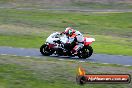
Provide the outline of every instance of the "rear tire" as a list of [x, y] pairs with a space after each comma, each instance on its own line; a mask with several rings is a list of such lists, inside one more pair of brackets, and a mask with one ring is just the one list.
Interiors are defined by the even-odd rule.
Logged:
[[40, 51], [42, 55], [48, 56], [53, 54], [54, 53], [53, 50], [49, 49], [48, 45], [44, 44], [40, 47]]

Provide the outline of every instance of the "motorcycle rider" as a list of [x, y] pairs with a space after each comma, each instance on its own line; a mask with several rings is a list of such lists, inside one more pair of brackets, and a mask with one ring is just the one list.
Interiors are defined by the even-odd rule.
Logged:
[[84, 43], [84, 38], [82, 34], [82, 33], [79, 32], [79, 31], [72, 29], [74, 28], [69, 27], [68, 26], [64, 32], [67, 36], [68, 38], [67, 44], [71, 44], [74, 40], [76, 42], [76, 46], [72, 49], [72, 53], [75, 54], [77, 54], [78, 50], [84, 46], [83, 41]]

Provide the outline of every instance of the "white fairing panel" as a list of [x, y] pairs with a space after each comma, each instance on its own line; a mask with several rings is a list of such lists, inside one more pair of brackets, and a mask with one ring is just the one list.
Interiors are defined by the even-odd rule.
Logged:
[[57, 40], [61, 40], [60, 39], [56, 37], [56, 36], [60, 34], [59, 32], [55, 32], [57, 33], [52, 33], [46, 40], [46, 42], [53, 44], [55, 43], [53, 41]]
[[53, 40], [54, 41], [55, 41], [59, 40], [63, 42], [64, 43], [66, 43], [68, 41], [68, 37], [67, 39], [66, 35], [60, 35], [60, 33], [58, 32], [54, 33], [53, 33], [46, 39], [46, 43], [47, 42], [51, 44], [54, 44]]
[[74, 40], [74, 38], [69, 37], [68, 42], [68, 43], [72, 43]]
[[83, 42], [84, 40], [84, 39], [83, 35], [77, 35], [76, 37], [78, 42]]
[[96, 40], [93, 38], [86, 38], [86, 42], [94, 42]]
[[60, 40], [64, 43], [65, 43], [69, 40], [68, 39], [66, 35], [64, 35], [60, 37]]
[[81, 32], [77, 31], [74, 33], [77, 35], [82, 35], [83, 36]]
[[78, 36], [76, 36], [78, 42], [83, 42], [84, 41], [84, 37], [83, 37], [82, 33], [81, 33], [78, 31], [77, 31], [74, 33]]

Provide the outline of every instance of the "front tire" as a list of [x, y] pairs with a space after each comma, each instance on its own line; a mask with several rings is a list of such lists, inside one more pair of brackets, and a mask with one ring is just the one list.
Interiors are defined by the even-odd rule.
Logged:
[[91, 46], [84, 46], [80, 51], [79, 49], [78, 56], [80, 58], [81, 58], [85, 59], [91, 56], [93, 52], [93, 50]]
[[40, 51], [42, 55], [49, 56], [53, 54], [53, 51], [50, 49], [49, 49], [48, 45], [44, 44], [40, 47]]

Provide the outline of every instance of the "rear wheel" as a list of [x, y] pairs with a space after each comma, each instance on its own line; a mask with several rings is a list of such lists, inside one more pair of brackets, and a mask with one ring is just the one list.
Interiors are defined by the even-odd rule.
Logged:
[[78, 57], [81, 58], [85, 59], [91, 56], [93, 52], [93, 50], [91, 46], [84, 46], [84, 48], [80, 49], [78, 53]]
[[40, 47], [40, 51], [42, 55], [48, 56], [53, 54], [55, 52], [53, 50], [49, 49], [48, 45], [44, 44]]

